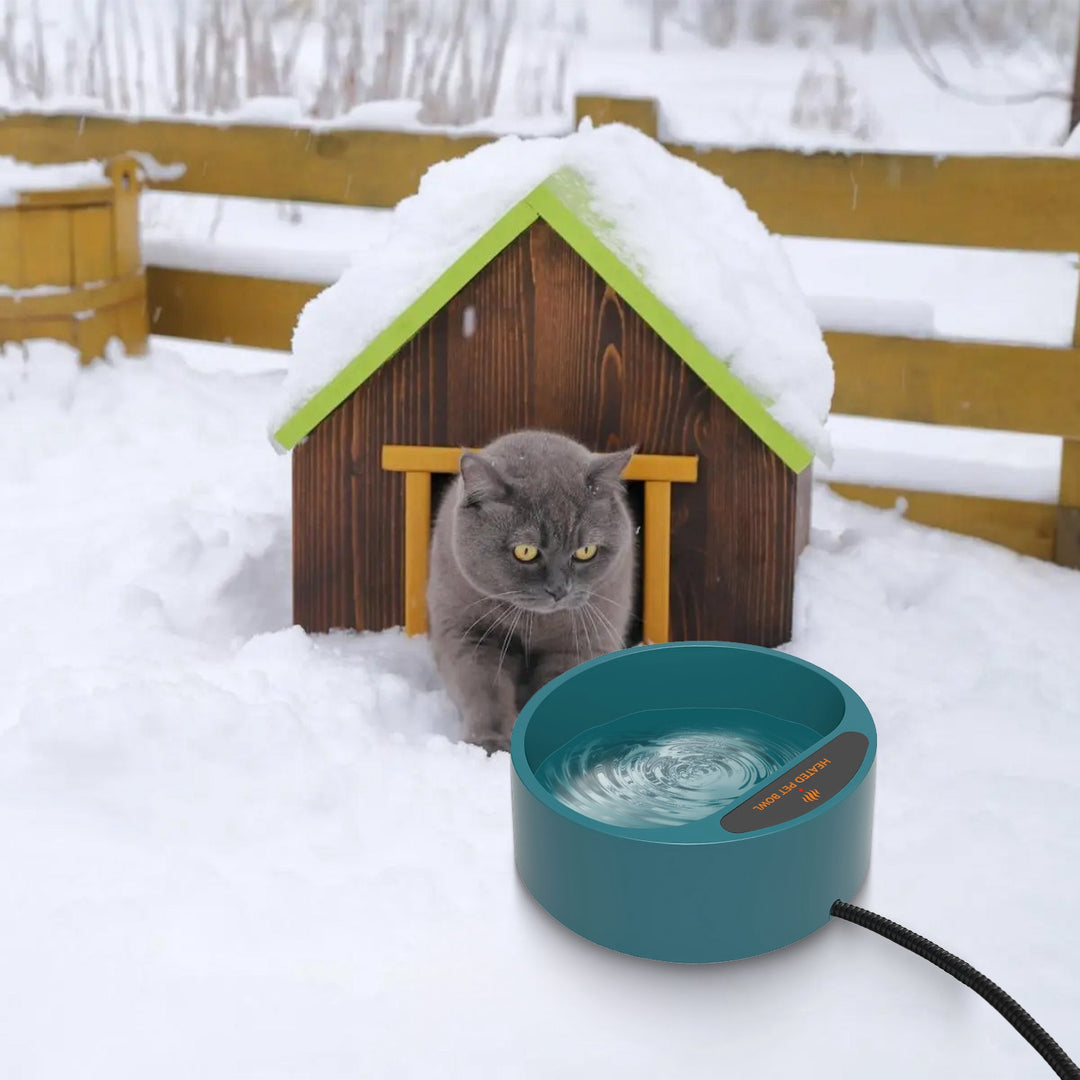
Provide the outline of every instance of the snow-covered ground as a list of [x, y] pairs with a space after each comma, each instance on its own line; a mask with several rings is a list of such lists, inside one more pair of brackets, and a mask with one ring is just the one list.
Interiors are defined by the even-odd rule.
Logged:
[[[21, 1080], [330, 1078], [751, 1076], [797, 1071], [800, 1076], [1043, 1078], [1048, 1068], [989, 1005], [930, 965], [860, 928], [836, 921], [803, 942], [761, 958], [698, 969], [640, 961], [593, 947], [556, 925], [527, 895], [513, 872], [507, 758], [463, 745], [424, 640], [386, 634], [310, 636], [290, 625], [289, 461], [272, 450], [264, 426], [282, 378], [282, 356], [154, 339], [150, 357], [77, 368], [70, 350], [44, 344], [0, 357], [0, 864], [0, 1075]], [[1080, 946], [1074, 929], [1080, 861], [1080, 713], [1075, 664], [1080, 632], [1080, 574], [840, 500], [821, 487], [815, 494], [812, 542], [799, 563], [793, 652], [836, 672], [866, 699], [880, 732], [873, 867], [857, 901], [915, 928], [975, 964], [1017, 998], [1074, 1057], [1080, 1057]]]
[[[290, 467], [265, 436], [287, 356], [154, 338], [150, 357], [78, 368], [70, 351], [50, 344], [0, 352], [0, 1041], [0, 1077], [16, 1080], [523, 1078], [755, 1075], [1040, 1079], [1048, 1068], [990, 1006], [927, 963], [859, 928], [835, 921], [803, 942], [761, 958], [702, 968], [655, 964], [610, 953], [572, 936], [533, 904], [513, 872], [507, 757], [464, 746], [424, 641], [398, 633], [307, 635], [290, 625]], [[846, 501], [816, 486], [810, 546], [799, 561], [793, 652], [833, 671], [865, 697], [879, 728], [874, 865], [856, 901], [907, 924], [986, 971], [1080, 1060], [1080, 951], [1074, 931], [1080, 860], [1079, 574]], [[656, 96], [665, 136], [686, 142], [1054, 153], [1065, 127], [1061, 101], [983, 107], [935, 89], [901, 51], [709, 49], [672, 29], [662, 55], [647, 51], [643, 5], [589, 0], [589, 32], [571, 54], [564, 108], [524, 117], [511, 80], [487, 129], [564, 132], [574, 90]], [[1077, 293], [1076, 257], [785, 239], [796, 275], [824, 327], [1065, 346], [1071, 340]], [[143, 199], [144, 245], [149, 262], [330, 283], [385, 222], [385, 212], [150, 193]], [[1057, 497], [1060, 439], [832, 417], [833, 478], [1053, 502]], [[1015, 92], [1046, 81], [1039, 58], [1016, 56], [1006, 67], [939, 52], [951, 75], [974, 92]], [[838, 89], [851, 95], [843, 131], [794, 115], [812, 68], [823, 113]], [[348, 122], [415, 127], [412, 104], [367, 105]], [[297, 105], [263, 100], [243, 109], [246, 118], [298, 120]], [[63, 29], [70, 0], [44, 0], [45, 21]]]

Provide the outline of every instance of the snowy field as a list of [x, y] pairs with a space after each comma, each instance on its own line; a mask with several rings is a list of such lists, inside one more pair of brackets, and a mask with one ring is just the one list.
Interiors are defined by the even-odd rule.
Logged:
[[[508, 758], [464, 745], [424, 640], [387, 633], [308, 635], [290, 624], [290, 459], [275, 453], [265, 433], [289, 357], [154, 337], [147, 359], [113, 358], [83, 371], [60, 345], [0, 349], [0, 993], [0, 1080], [418, 1080], [770, 1076], [1040, 1080], [1050, 1070], [982, 999], [924, 961], [860, 928], [836, 920], [804, 941], [764, 957], [698, 968], [639, 961], [595, 947], [560, 927], [531, 900], [513, 871]], [[1079, 574], [841, 499], [816, 485], [810, 545], [798, 564], [793, 652], [838, 674], [867, 700], [879, 732], [873, 865], [857, 902], [907, 925], [984, 970], [1080, 1061], [1080, 947], [1075, 930], [1080, 868]], [[1067, 108], [1056, 99], [985, 107], [933, 87], [899, 48], [710, 48], [669, 26], [663, 54], [648, 51], [645, 4], [589, 0], [587, 25], [569, 51], [561, 107], [552, 106], [550, 41], [510, 46], [509, 67], [539, 75], [509, 78], [482, 130], [564, 133], [575, 90], [657, 97], [664, 137], [694, 143], [984, 153], [1060, 153]], [[1078, 282], [1076, 255], [1025, 255], [789, 238], [784, 242], [798, 280], [824, 328], [1065, 346], [1072, 339]], [[331, 283], [385, 223], [385, 212], [149, 192], [141, 207], [147, 262]], [[1060, 439], [830, 417], [835, 479], [1056, 502]], [[977, 61], [944, 47], [936, 55], [957, 83], [978, 94], [1019, 93], [1059, 78], [1036, 48]], [[340, 123], [417, 128], [415, 102], [364, 104]], [[76, 0], [40, 0], [52, 57], [63, 57]], [[242, 106], [233, 119], [307, 123], [296, 100], [262, 99]], [[184, 9], [167, 0], [131, 2], [140, 19]], [[300, 61], [309, 90], [320, 76], [318, 40]], [[74, 100], [59, 84], [42, 107], [61, 110]], [[33, 36], [23, 23], [18, 55], [33, 58]]]
[[[387, 634], [309, 636], [289, 624], [289, 459], [274, 453], [264, 429], [282, 378], [282, 356], [157, 339], [148, 360], [114, 359], [81, 372], [65, 348], [7, 349], [0, 363], [0, 651], [0, 1015], [0, 1075], [25, 1080], [501, 1078], [801, 1075], [1041, 1080], [1049, 1069], [995, 1011], [936, 968], [860, 928], [836, 921], [802, 942], [761, 958], [693, 969], [611, 954], [568, 933], [531, 902], [513, 871], [507, 758], [463, 745], [423, 640]], [[1076, 692], [1080, 574], [840, 500], [816, 490], [812, 540], [798, 567], [794, 653], [836, 672], [866, 699], [880, 736], [873, 866], [857, 901], [908, 925], [972, 962], [1019, 1000], [1074, 1058], [1080, 1057], [1080, 943], [1074, 928], [1080, 873], [1080, 700]]]

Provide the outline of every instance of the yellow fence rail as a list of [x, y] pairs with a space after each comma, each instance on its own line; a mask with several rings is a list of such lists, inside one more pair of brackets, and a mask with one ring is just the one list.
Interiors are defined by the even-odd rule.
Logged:
[[[664, 143], [669, 150], [721, 176], [742, 194], [771, 230], [786, 235], [1053, 252], [1080, 253], [1080, 160], [1054, 157], [999, 157], [733, 150]], [[833, 483], [840, 493], [882, 506], [904, 497], [909, 519], [996, 541], [1024, 553], [1080, 567], [1080, 317], [1070, 348], [1043, 348], [843, 333], [825, 335], [837, 370], [833, 411], [847, 414], [1055, 435], [1065, 438], [1058, 506]], [[387, 208], [415, 191], [426, 168], [491, 141], [485, 136], [154, 121], [88, 116], [18, 114], [0, 118], [0, 153], [45, 164], [136, 151], [187, 167], [181, 176], [149, 185], [166, 190]], [[159, 333], [287, 350], [298, 311], [320, 285], [150, 266], [147, 275], [152, 330]], [[657, 136], [659, 107], [649, 99], [577, 98], [575, 114], [599, 121], [623, 120]]]

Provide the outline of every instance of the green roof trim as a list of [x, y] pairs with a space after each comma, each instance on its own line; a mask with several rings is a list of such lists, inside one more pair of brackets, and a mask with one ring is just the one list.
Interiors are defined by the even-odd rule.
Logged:
[[524, 199], [501, 218], [444, 272], [407, 308], [370, 342], [366, 348], [274, 432], [274, 440], [284, 450], [292, 449], [409, 340], [481, 270], [536, 220], [537, 212]]
[[800, 472], [813, 461], [813, 451], [784, 428], [768, 412], [765, 404], [696, 338], [684, 324], [600, 238], [613, 230], [612, 224], [599, 218], [590, 208], [588, 188], [579, 176], [562, 169], [533, 192], [529, 199], [540, 215], [627, 303], [651, 328], [794, 472]]
[[813, 451], [768, 414], [767, 405], [711, 353], [602, 238], [613, 235], [617, 226], [596, 214], [585, 179], [569, 169], [556, 172], [508, 212], [384, 330], [354, 360], [279, 428], [273, 438], [284, 449], [291, 449], [397, 351], [475, 275], [538, 218], [544, 220], [757, 435], [794, 473], [802, 472], [813, 460]]

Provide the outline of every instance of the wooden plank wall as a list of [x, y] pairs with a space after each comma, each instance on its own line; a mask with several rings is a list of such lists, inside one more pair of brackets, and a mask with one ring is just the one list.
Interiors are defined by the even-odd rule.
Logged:
[[[789, 235], [1080, 253], [1080, 162], [1062, 157], [939, 157], [881, 153], [803, 153], [772, 150], [731, 150], [666, 143], [669, 150], [712, 171], [741, 192], [771, 231]], [[1080, 566], [1080, 316], [1072, 348], [1054, 349], [842, 333], [826, 334], [836, 368], [835, 412], [1066, 436], [1059, 507], [839, 484], [837, 491], [881, 505], [905, 497], [910, 519], [984, 537], [1026, 553]], [[185, 163], [183, 176], [151, 185], [168, 190], [388, 208], [415, 191], [422, 173], [436, 161], [469, 153], [489, 137], [316, 128], [306, 129], [24, 114], [0, 117], [0, 152], [35, 162], [55, 162], [136, 150], [152, 154], [162, 163]], [[311, 284], [150, 267], [148, 275], [152, 329], [159, 333], [287, 349], [297, 311], [320, 288]], [[659, 127], [656, 101], [583, 97], [576, 102], [576, 117], [629, 122], [655, 136]]]

